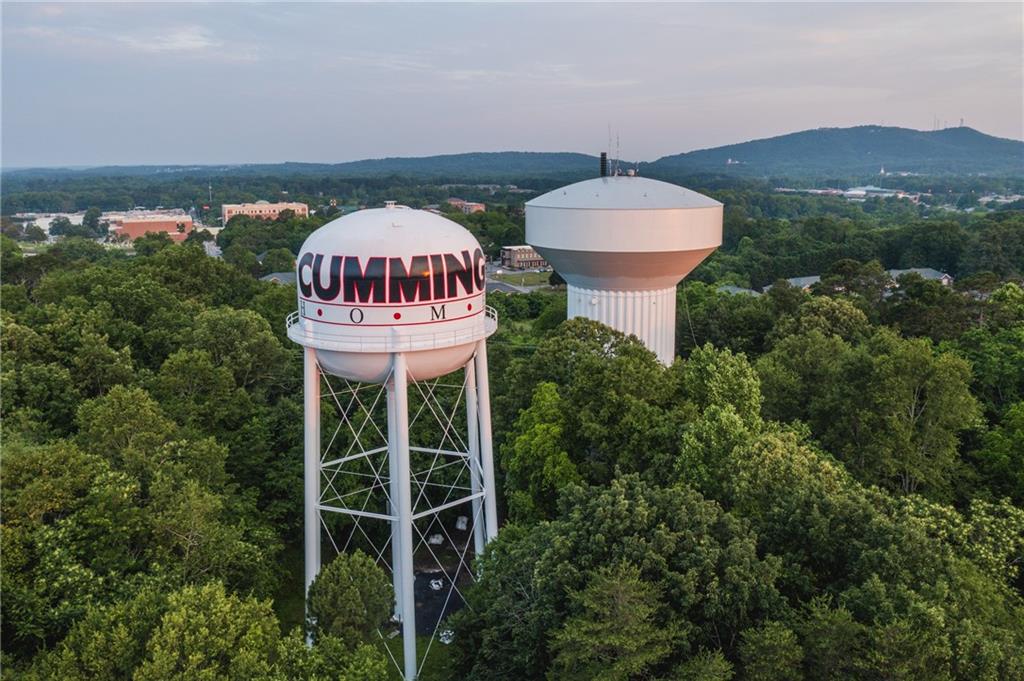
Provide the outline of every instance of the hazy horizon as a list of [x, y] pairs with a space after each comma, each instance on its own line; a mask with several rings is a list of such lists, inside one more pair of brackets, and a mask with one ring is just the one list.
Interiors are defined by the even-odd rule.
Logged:
[[226, 165], [285, 162], [336, 163], [372, 158], [500, 151], [599, 152], [617, 132], [621, 158], [638, 161], [815, 128], [884, 125], [926, 130], [963, 124], [999, 138], [1024, 139], [1021, 26], [1024, 14], [1021, 4], [581, 5], [33, 4], [3, 4], [2, 167], [81, 167], [113, 165]]
[[[339, 161], [308, 161], [300, 159], [286, 159], [278, 161], [257, 161], [235, 162], [213, 161], [201, 163], [168, 163], [152, 162], [133, 164], [88, 164], [39, 166], [27, 165], [22, 166], [4, 165], [4, 170], [55, 169], [86, 169], [100, 167], [117, 167], [154, 166], [182, 167], [197, 166], [206, 167], [229, 166], [268, 165], [289, 163], [306, 164], [340, 164], [372, 160], [381, 160], [389, 158], [426, 158], [478, 153], [576, 153], [585, 154], [596, 158], [601, 150], [576, 150], [554, 149], [549, 150], [529, 149], [497, 149], [495, 150], [471, 150], [455, 152], [439, 152], [435, 154], [407, 155], [395, 155], [347, 159]], [[659, 156], [651, 159], [636, 159], [622, 158], [621, 160], [631, 162], [635, 161], [642, 162], [653, 161], [665, 156], [700, 151], [709, 147], [698, 148], [675, 151], [667, 151]], [[717, 146], [724, 146], [757, 140], [765, 138], [752, 138], [748, 140], [739, 140]], [[806, 131], [795, 130], [778, 134], [779, 136]], [[877, 125], [870, 122], [849, 127], [859, 127]], [[1024, 141], [1011, 138], [1002, 138], [1017, 141]], [[988, 135], [984, 130], [975, 130]], [[818, 126], [823, 129], [830, 126]], [[926, 132], [917, 128], [917, 132]]]

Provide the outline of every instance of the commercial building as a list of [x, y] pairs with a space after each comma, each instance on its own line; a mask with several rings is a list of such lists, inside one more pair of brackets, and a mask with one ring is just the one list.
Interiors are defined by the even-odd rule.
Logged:
[[277, 219], [282, 211], [291, 209], [297, 217], [307, 217], [309, 213], [307, 204], [296, 202], [282, 202], [272, 203], [262, 200], [254, 203], [222, 204], [222, 219], [225, 226], [232, 217], [239, 215], [270, 220]]
[[447, 198], [447, 203], [460, 210], [465, 214], [469, 214], [486, 211], [486, 205], [482, 203], [465, 201], [465, 200], [457, 198]]
[[532, 246], [526, 245], [503, 246], [500, 253], [501, 263], [503, 267], [511, 269], [533, 269], [544, 268], [548, 266], [546, 261]]
[[127, 215], [118, 220], [112, 220], [110, 228], [111, 233], [130, 240], [134, 240], [148, 233], [167, 233], [173, 241], [184, 241], [193, 229], [193, 221], [191, 216], [183, 213], [179, 215]]

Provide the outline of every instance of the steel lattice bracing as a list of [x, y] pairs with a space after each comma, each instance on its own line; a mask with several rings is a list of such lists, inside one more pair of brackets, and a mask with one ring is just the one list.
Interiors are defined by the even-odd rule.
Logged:
[[[359, 549], [371, 556], [391, 575], [396, 594], [395, 621], [402, 626], [403, 653], [399, 657], [388, 643], [395, 631], [387, 626], [379, 633], [393, 662], [406, 679], [415, 679], [438, 634], [447, 613], [466, 604], [463, 588], [475, 578], [470, 563], [497, 530], [494, 516], [493, 477], [485, 350], [481, 342], [476, 355], [461, 372], [426, 382], [408, 381], [402, 354], [395, 354], [394, 369], [383, 384], [355, 384], [317, 369], [307, 373], [306, 434], [315, 429], [317, 438], [307, 437], [307, 524], [313, 512], [316, 536], [307, 525], [307, 588], [319, 567], [321, 538], [333, 554]], [[432, 612], [417, 613], [414, 594], [417, 574], [439, 587]], [[429, 638], [417, 660], [417, 635]], [[318, 393], [315, 414], [310, 392]], [[315, 445], [318, 453], [314, 459], [308, 448]], [[311, 458], [316, 476], [308, 476]], [[460, 516], [469, 522], [458, 530]], [[316, 359], [308, 349], [307, 363]]]

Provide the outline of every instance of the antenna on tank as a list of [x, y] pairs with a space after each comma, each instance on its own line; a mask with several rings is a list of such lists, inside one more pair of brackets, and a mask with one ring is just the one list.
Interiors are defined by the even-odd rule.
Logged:
[[620, 173], [619, 165], [620, 159], [620, 151], [619, 134], [616, 130], [615, 149], [615, 153], [613, 170], [613, 175], [618, 176]]

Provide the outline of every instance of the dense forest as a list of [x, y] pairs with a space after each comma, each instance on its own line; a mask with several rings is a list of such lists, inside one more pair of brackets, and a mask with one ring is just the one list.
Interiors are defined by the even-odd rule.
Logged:
[[[940, 212], [889, 198], [853, 204], [840, 199], [777, 195], [754, 183], [722, 183], [707, 190], [726, 204], [725, 244], [678, 289], [678, 360], [666, 368], [639, 341], [587, 320], [565, 321], [564, 289], [487, 297], [501, 323], [490, 343], [493, 413], [503, 527], [476, 565], [479, 578], [449, 622], [455, 636], [423, 679], [761, 680], [1023, 679], [1024, 660], [1024, 212]], [[339, 555], [324, 568], [309, 596], [310, 621], [302, 619], [300, 547], [302, 502], [301, 353], [284, 335], [283, 319], [295, 306], [294, 290], [257, 280], [263, 273], [291, 268], [303, 239], [332, 214], [267, 222], [236, 217], [217, 237], [224, 259], [205, 256], [198, 232], [183, 245], [145, 236], [129, 254], [70, 236], [31, 257], [6, 236], [2, 240], [2, 510], [3, 675], [12, 679], [396, 679], [379, 627], [390, 616], [390, 579], [362, 552]], [[469, 216], [451, 214], [475, 234], [489, 254], [524, 237], [520, 207], [510, 198], [501, 208]], [[356, 202], [396, 197], [413, 205], [443, 201], [449, 190], [370, 179], [351, 186]], [[932, 267], [956, 277], [951, 287], [911, 274], [891, 283], [886, 268]], [[169, 200], [207, 189], [184, 182], [153, 184]], [[814, 273], [821, 282], [803, 291], [778, 280]], [[763, 288], [767, 292], [731, 293], [723, 285]], [[83, 205], [107, 206], [100, 188]]]

